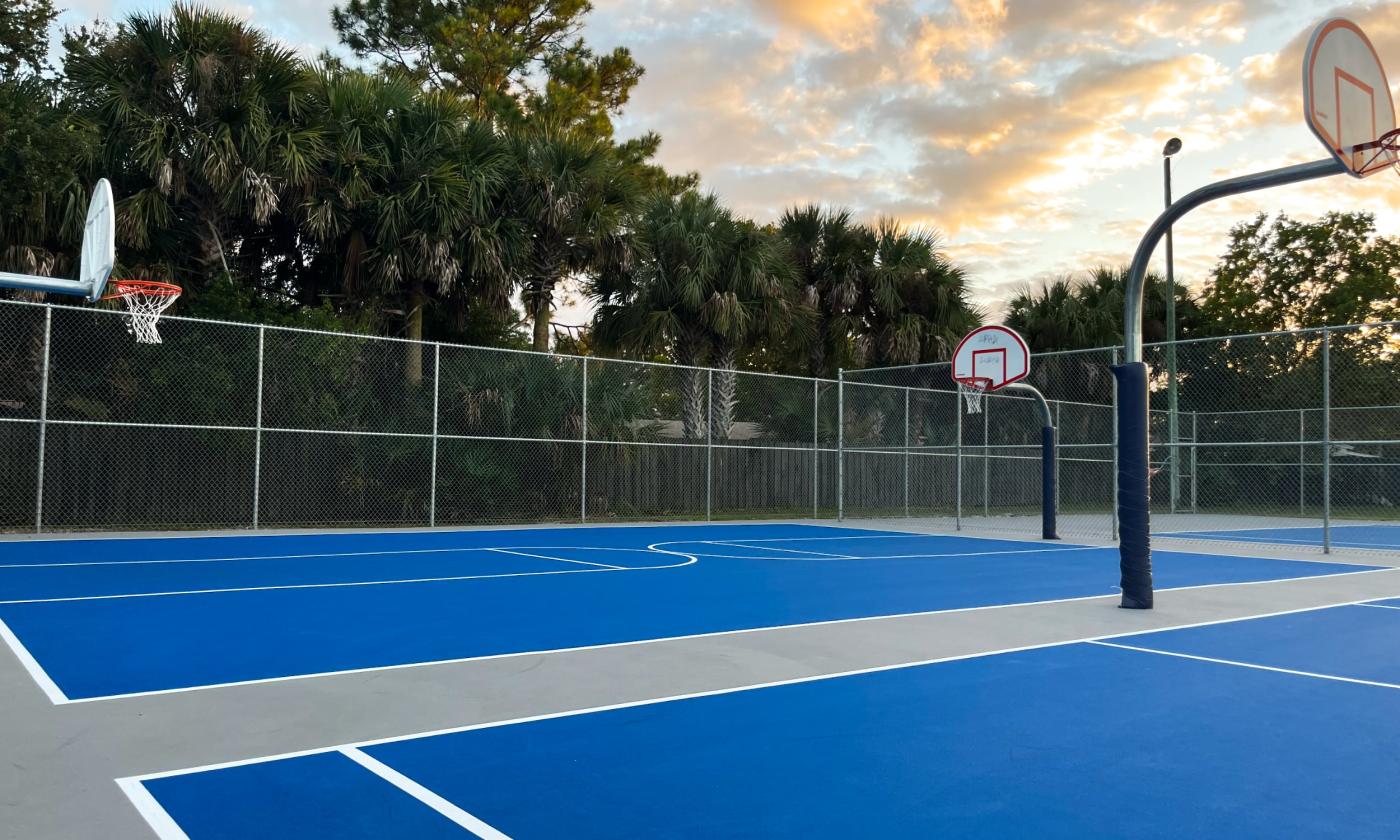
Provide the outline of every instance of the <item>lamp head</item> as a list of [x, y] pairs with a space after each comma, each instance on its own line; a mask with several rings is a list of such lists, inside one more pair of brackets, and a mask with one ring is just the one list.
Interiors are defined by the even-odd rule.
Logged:
[[1179, 138], [1173, 137], [1165, 144], [1162, 153], [1164, 157], [1171, 157], [1180, 151], [1182, 147], [1182, 142]]

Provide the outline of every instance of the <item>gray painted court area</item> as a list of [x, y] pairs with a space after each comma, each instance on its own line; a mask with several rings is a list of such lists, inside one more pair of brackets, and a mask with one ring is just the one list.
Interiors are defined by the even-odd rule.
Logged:
[[[51, 705], [8, 648], [0, 653], [0, 741], [6, 746], [0, 766], [0, 838], [150, 838], [152, 832], [115, 783], [116, 778], [458, 726], [860, 670], [1400, 596], [1400, 567], [1346, 575], [1161, 591], [1153, 612], [1119, 610], [1117, 595], [1057, 602], [840, 622], [542, 654], [532, 654], [56, 706]], [[1361, 552], [1333, 554], [1331, 562], [1397, 566], [1400, 560]], [[1250, 547], [1241, 553], [1305, 560], [1320, 559], [1313, 551]]]

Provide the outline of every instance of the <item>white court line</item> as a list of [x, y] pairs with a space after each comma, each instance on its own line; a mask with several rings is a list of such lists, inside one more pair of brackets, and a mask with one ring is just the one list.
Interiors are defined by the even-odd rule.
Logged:
[[[1078, 546], [1076, 547], [953, 553], [936, 554], [932, 553], [859, 556], [797, 557], [768, 557], [694, 552], [698, 557], [714, 559], [732, 559], [774, 561], [801, 560], [823, 561], [828, 560], [855, 561], [892, 560], [903, 559], [927, 559], [932, 560], [948, 558], [1072, 552], [1100, 550], [1117, 552], [1117, 547], [1109, 546]], [[752, 546], [757, 550], [783, 550]], [[679, 542], [683, 545], [694, 543]]]
[[459, 826], [469, 831], [483, 840], [512, 840], [507, 835], [405, 775], [354, 747], [347, 747], [338, 751], [343, 755]]
[[1264, 665], [1220, 658], [1202, 656], [1098, 640], [1094, 640], [1087, 643], [1099, 646], [1212, 663], [1332, 681], [1400, 690], [1400, 685], [1389, 683]]
[[71, 701], [57, 685], [3, 620], [0, 620], [0, 640], [3, 640], [27, 672], [53, 704], [62, 705]]
[[[812, 555], [834, 559], [862, 559], [852, 555], [846, 555], [798, 549], [787, 549], [768, 546], [764, 547], [745, 545], [737, 541], [703, 540], [695, 544], [715, 545], [790, 553]], [[723, 555], [728, 558], [732, 555]], [[700, 555], [704, 556], [715, 556], [713, 555]]]
[[[987, 605], [815, 621], [792, 624], [742, 628], [550, 649], [459, 657], [446, 659], [298, 674], [106, 695], [65, 700], [65, 704], [89, 703], [285, 682], [307, 679], [411, 669], [505, 659], [648, 645], [679, 641], [896, 619], [1098, 600], [1118, 597], [1118, 587], [1114, 586], [1109, 593], [1037, 601]], [[1159, 589], [1158, 593], [1221, 587], [1237, 587], [1385, 572], [1396, 572], [1400, 570], [1381, 568], [1318, 575], [1306, 577], [1194, 585]], [[1346, 601], [1326, 605], [1210, 622], [1205, 624], [1219, 623], [1355, 604], [1361, 601]], [[1135, 630], [1121, 635], [1135, 635], [1146, 631]]]
[[189, 840], [188, 836], [138, 779], [124, 778], [115, 781], [160, 840]]
[[358, 749], [458, 733], [708, 697], [739, 693], [761, 689], [809, 683], [995, 656], [1147, 634], [1155, 632], [1217, 625], [1353, 605], [1359, 601], [1346, 601], [1322, 605], [1233, 618], [1211, 620], [1148, 630], [1136, 630], [1027, 645], [828, 673], [647, 699], [425, 731], [404, 735], [197, 766], [130, 777], [139, 782], [264, 763], [352, 749]]
[[485, 550], [498, 553], [544, 560], [576, 564], [611, 570], [624, 570], [630, 568], [621, 566], [569, 559], [504, 548], [490, 548]]
[[1391, 610], [1400, 610], [1400, 606], [1389, 605], [1376, 603], [1361, 603], [1356, 606], [1373, 608], [1377, 608]]
[[[228, 557], [150, 560], [90, 561], [55, 563], [0, 564], [0, 569], [83, 567], [94, 566], [187, 564], [268, 560], [311, 559], [389, 555], [413, 555], [447, 553], [482, 552], [486, 551], [561, 548], [596, 550], [590, 547], [564, 546], [537, 547], [533, 546], [503, 546], [499, 547], [464, 547], [429, 549], [409, 549], [378, 551], [312, 553], [302, 554], [234, 556]], [[606, 550], [646, 553], [646, 549], [614, 547], [606, 547]]]
[[[1203, 531], [1199, 532], [1166, 532], [1153, 535], [1162, 538], [1205, 540], [1223, 542], [1236, 542], [1256, 544], [1277, 544], [1300, 545], [1319, 548], [1324, 547], [1321, 538], [1311, 539], [1255, 536], [1246, 536], [1246, 532], [1222, 532]], [[1333, 547], [1365, 549], [1388, 551], [1400, 550], [1400, 545], [1377, 543], [1358, 543], [1332, 540], [1328, 543]]]

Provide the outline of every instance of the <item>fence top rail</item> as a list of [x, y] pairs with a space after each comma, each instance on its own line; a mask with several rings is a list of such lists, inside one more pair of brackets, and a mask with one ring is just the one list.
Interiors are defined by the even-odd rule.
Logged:
[[[451, 342], [417, 340], [400, 337], [316, 329], [310, 328], [173, 315], [163, 316], [162, 321], [195, 323], [234, 327], [257, 331], [261, 330], [418, 345], [422, 346], [540, 356], [551, 358], [584, 361], [622, 363], [664, 368], [732, 373], [748, 376], [759, 376], [794, 380], [806, 383], [814, 382], [836, 384], [838, 380], [773, 372], [680, 365], [672, 363], [601, 356], [586, 356], [521, 348], [497, 347]], [[66, 310], [103, 316], [126, 317], [126, 311], [62, 304], [5, 299], [0, 301], [0, 305]]]
[[[788, 379], [806, 382], [814, 381], [836, 384], [838, 380], [762, 371], [724, 369], [704, 366], [686, 366], [672, 363], [598, 356], [587, 356], [529, 349], [497, 347], [438, 341], [417, 341], [406, 338], [217, 319], [170, 315], [162, 320], [235, 327], [251, 330], [264, 330], [376, 341], [381, 341], [503, 353], [528, 354], [558, 359], [589, 360], [596, 362], [613, 362], [685, 370], [730, 372], [744, 375]], [[1400, 329], [1400, 321], [1379, 321], [1364, 323], [1184, 339], [1146, 344], [1144, 348], [1162, 348], [1187, 344], [1222, 342], [1239, 339], [1331, 333], [1371, 329]], [[126, 317], [125, 311], [64, 304], [6, 299], [0, 303], [7, 306], [55, 309], [93, 314], [100, 316]], [[945, 366], [951, 362], [943, 361], [896, 366], [843, 370], [842, 379], [859, 378], [888, 371]], [[1115, 352], [1114, 346], [1039, 353], [1038, 357], [1054, 357]], [[854, 384], [884, 384], [859, 382]]]

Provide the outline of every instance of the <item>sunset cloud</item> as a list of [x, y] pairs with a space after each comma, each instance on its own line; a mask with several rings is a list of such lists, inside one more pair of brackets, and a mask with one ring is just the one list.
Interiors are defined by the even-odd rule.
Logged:
[[[994, 314], [1018, 288], [1102, 262], [1126, 263], [1142, 231], [1162, 208], [1160, 146], [1170, 136], [1182, 137], [1186, 147], [1174, 161], [1178, 193], [1222, 177], [1315, 159], [1325, 153], [1303, 125], [1299, 68], [1306, 38], [1318, 19], [1338, 14], [1359, 22], [1391, 65], [1390, 81], [1400, 83], [1400, 2], [1362, 2], [1328, 7], [1302, 0], [598, 0], [583, 35], [600, 51], [626, 45], [647, 70], [618, 124], [621, 137], [657, 130], [662, 136], [661, 162], [675, 171], [699, 171], [703, 183], [742, 213], [769, 222], [791, 205], [812, 202], [848, 206], [865, 220], [887, 215], [944, 232], [951, 255], [969, 268], [984, 302]], [[1224, 248], [1230, 227], [1262, 211], [1310, 217], [1335, 208], [1374, 211], [1384, 231], [1400, 234], [1400, 187], [1388, 173], [1366, 181], [1340, 177], [1207, 205], [1177, 226], [1176, 251], [1180, 276], [1202, 280]], [[226, 0], [283, 41], [313, 49], [333, 43], [328, 1]], [[64, 22], [82, 24], [88, 11], [116, 15], [149, 8], [148, 0], [82, 0]]]

